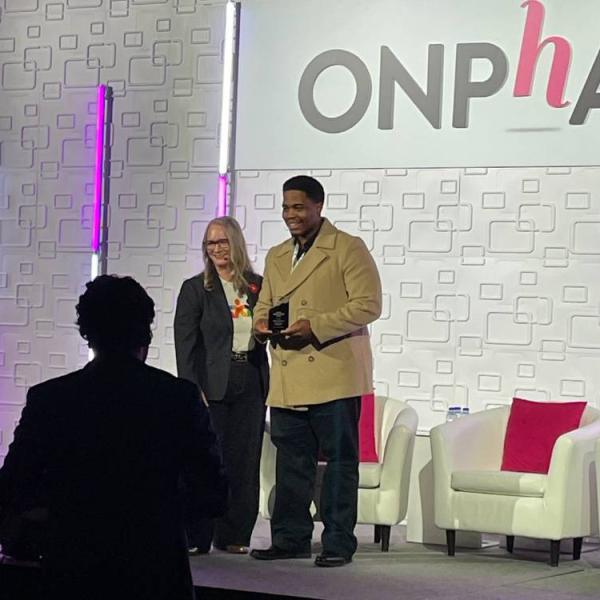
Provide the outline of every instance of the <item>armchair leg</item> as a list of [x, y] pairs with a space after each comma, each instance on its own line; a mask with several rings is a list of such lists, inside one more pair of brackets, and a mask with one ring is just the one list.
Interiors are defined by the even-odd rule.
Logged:
[[583, 539], [582, 537], [578, 537], [573, 539], [573, 560], [580, 560]]
[[560, 547], [560, 540], [551, 540], [551, 547], [550, 566], [554, 567], [558, 566], [559, 561]]
[[381, 526], [379, 525], [374, 525], [374, 543], [380, 543], [381, 539]]
[[389, 546], [391, 531], [391, 526], [385, 525], [380, 525], [381, 541], [381, 548], [383, 552], [389, 552]]
[[447, 550], [448, 556], [455, 556], [455, 551], [456, 531], [454, 530], [446, 530]]
[[514, 543], [515, 536], [513, 535], [507, 535], [506, 538], [506, 548], [509, 553], [513, 553]]

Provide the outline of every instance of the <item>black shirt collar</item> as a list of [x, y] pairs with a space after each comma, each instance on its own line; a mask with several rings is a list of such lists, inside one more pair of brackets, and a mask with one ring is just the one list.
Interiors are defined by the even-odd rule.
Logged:
[[315, 240], [319, 233], [325, 218], [321, 218], [319, 225], [317, 229], [306, 241], [302, 246], [301, 241], [295, 236], [293, 236], [294, 244], [296, 246], [298, 246], [298, 252], [296, 257], [297, 259], [308, 251], [313, 245]]

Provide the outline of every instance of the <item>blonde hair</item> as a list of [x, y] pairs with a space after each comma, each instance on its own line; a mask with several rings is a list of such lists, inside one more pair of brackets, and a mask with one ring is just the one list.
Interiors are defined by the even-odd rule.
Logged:
[[229, 259], [233, 274], [232, 282], [237, 292], [245, 295], [248, 291], [248, 283], [246, 275], [254, 272], [248, 254], [245, 240], [240, 225], [233, 217], [227, 216], [223, 216], [211, 220], [208, 224], [205, 231], [202, 244], [205, 268], [204, 275], [204, 288], [208, 290], [213, 290], [216, 279], [218, 275], [215, 267], [207, 252], [207, 236], [211, 226], [221, 226], [224, 230], [229, 243]]

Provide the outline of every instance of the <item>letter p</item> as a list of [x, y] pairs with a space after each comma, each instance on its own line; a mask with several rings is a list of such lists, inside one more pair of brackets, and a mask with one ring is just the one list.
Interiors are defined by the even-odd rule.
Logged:
[[[471, 98], [481, 98], [491, 96], [501, 89], [506, 80], [508, 71], [508, 60], [503, 51], [496, 45], [489, 43], [466, 43], [457, 45], [454, 93], [453, 128], [468, 128], [469, 116], [469, 106]], [[477, 59], [486, 59], [492, 64], [492, 71], [488, 79], [481, 81], [472, 81], [471, 76], [472, 62]]]

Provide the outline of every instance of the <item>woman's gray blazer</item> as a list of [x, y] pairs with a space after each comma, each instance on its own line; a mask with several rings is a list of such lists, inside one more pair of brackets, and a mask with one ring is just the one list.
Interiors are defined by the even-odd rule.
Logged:
[[[209, 402], [221, 401], [226, 392], [231, 361], [231, 353], [233, 334], [233, 322], [224, 291], [219, 278], [216, 278], [214, 289], [210, 291], [204, 288], [204, 277], [202, 273], [183, 282], [178, 298], [174, 323], [175, 346], [178, 375], [196, 384]], [[260, 371], [263, 398], [267, 395], [268, 389], [269, 369], [264, 345], [257, 343], [249, 355], [249, 359]], [[246, 277], [250, 285], [248, 293], [248, 304], [253, 312], [256, 303], [263, 277], [249, 272]]]

